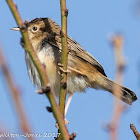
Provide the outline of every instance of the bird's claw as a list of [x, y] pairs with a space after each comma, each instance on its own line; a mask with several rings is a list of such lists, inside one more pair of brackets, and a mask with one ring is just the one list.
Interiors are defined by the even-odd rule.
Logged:
[[58, 74], [61, 74], [61, 72], [66, 73], [70, 73], [71, 71], [67, 69], [68, 70], [65, 70], [63, 69], [64, 65], [60, 63], [58, 63], [58, 64], [60, 71], [58, 71]]
[[64, 65], [60, 63], [58, 63], [59, 68], [60, 67], [63, 67]]
[[59, 67], [60, 71], [62, 71], [64, 73], [70, 73], [71, 71], [67, 69], [68, 70], [65, 70], [61, 67]]
[[[59, 128], [58, 123], [56, 122], [55, 126], [58, 130]], [[65, 124], [69, 124], [69, 122], [65, 117]]]

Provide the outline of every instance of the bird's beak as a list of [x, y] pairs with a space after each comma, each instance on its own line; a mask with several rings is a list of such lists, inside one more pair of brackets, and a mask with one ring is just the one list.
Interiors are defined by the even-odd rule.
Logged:
[[13, 27], [15, 28], [11, 28], [11, 30], [20, 31], [20, 28], [18, 27]]

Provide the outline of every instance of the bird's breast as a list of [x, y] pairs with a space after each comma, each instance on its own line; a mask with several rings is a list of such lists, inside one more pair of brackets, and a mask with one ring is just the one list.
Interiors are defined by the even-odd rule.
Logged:
[[56, 95], [57, 95], [58, 92], [59, 94], [60, 88], [60, 75], [58, 73], [58, 66], [56, 62], [55, 54], [54, 49], [50, 44], [46, 44], [38, 53], [38, 57], [41, 63], [45, 66], [47, 74], [47, 75], [49, 79], [50, 84]]

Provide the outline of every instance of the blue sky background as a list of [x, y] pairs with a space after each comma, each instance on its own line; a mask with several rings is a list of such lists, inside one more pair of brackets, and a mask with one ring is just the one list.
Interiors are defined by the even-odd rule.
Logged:
[[[91, 0], [83, 1], [79, 0], [73, 1], [67, 1], [67, 8], [69, 9], [68, 22], [68, 34], [78, 42], [85, 49], [89, 52], [101, 63], [104, 68], [106, 73], [110, 79], [115, 79], [115, 69], [116, 69], [113, 50], [108, 40], [109, 35], [120, 32], [124, 35], [125, 41], [124, 54], [126, 59], [127, 65], [124, 75], [124, 80], [123, 85], [133, 90], [137, 94], [138, 100], [133, 105], [128, 107], [127, 111], [122, 116], [119, 129], [119, 140], [135, 140], [135, 135], [131, 132], [129, 124], [134, 123], [140, 132], [140, 100], [139, 102], [140, 94], [140, 67], [139, 69], [140, 61], [140, 19], [136, 11], [137, 0], [119, 0], [115, 1], [109, 0], [104, 1], [100, 0]], [[0, 32], [0, 41], [3, 45], [3, 49], [7, 58], [10, 69], [17, 84], [19, 85], [22, 92], [22, 99], [26, 112], [34, 133], [57, 132], [52, 114], [47, 112], [45, 108], [49, 103], [45, 96], [39, 95], [35, 93], [36, 87], [32, 85], [27, 73], [24, 57], [24, 51], [19, 43], [21, 37], [20, 33], [10, 30], [10, 28], [17, 26], [5, 1], [1, 1], [0, 8], [0, 17], [1, 21]], [[98, 140], [102, 139], [107, 140], [109, 139], [109, 133], [103, 129], [106, 123], [110, 122], [111, 118], [114, 100], [113, 96], [109, 93], [105, 91], [97, 91], [93, 89], [88, 89], [86, 93], [80, 94], [74, 94], [73, 98], [66, 117], [70, 122], [68, 129], [70, 133], [75, 132], [77, 133], [76, 140], [88, 140], [93, 139]], [[19, 12], [24, 20], [28, 19], [29, 21], [37, 17], [50, 17], [61, 26], [60, 5], [59, 0], [41, 0], [35, 1], [31, 0], [29, 1], [25, 0], [20, 1], [16, 0]], [[0, 70], [0, 124], [2, 124], [13, 133], [20, 132], [15, 109], [11, 101], [10, 94], [6, 87]], [[53, 138], [49, 138], [47, 139], [53, 140]]]

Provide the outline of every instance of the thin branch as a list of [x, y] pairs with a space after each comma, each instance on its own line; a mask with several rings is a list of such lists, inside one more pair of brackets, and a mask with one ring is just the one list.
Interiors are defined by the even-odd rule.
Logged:
[[[67, 71], [67, 19], [68, 11], [66, 7], [66, 0], [60, 0], [61, 10], [61, 23], [62, 27], [60, 28], [62, 28], [61, 32], [62, 48], [61, 62], [63, 66], [63, 69], [66, 71]], [[67, 81], [67, 72], [64, 72], [62, 70], [61, 79], [61, 86], [60, 95], [59, 102], [60, 108], [65, 119], [65, 103], [66, 97], [67, 87], [66, 89]]]
[[[29, 123], [29, 121], [27, 121], [27, 117], [26, 117], [22, 102], [22, 101], [20, 97], [21, 93], [20, 95], [20, 91], [18, 87], [19, 86], [16, 86], [10, 71], [9, 70], [8, 66], [7, 68], [7, 63], [5, 59], [1, 48], [0, 51], [0, 66], [4, 75], [4, 77], [6, 80], [8, 86], [11, 92], [11, 95], [15, 105], [16, 111], [17, 111], [20, 123], [20, 126], [22, 130], [26, 135], [26, 133], [30, 134], [31, 133], [31, 129]], [[32, 137], [28, 137], [29, 140], [33, 140], [33, 138]]]
[[[66, 0], [60, 0], [61, 12], [61, 37], [62, 47], [61, 62], [63, 66], [63, 70], [66, 71], [67, 71], [67, 19], [68, 11], [66, 7]], [[67, 72], [65, 72], [61, 71], [61, 79], [60, 83], [61, 83], [60, 95], [59, 100], [59, 104], [61, 111], [63, 115], [63, 118], [65, 118], [65, 103], [66, 99], [67, 85]], [[61, 135], [58, 139], [58, 140], [62, 140], [62, 139]], [[60, 131], [58, 130], [58, 132], [62, 132]]]
[[[43, 64], [42, 66], [32, 46], [28, 37], [28, 35], [26, 31], [25, 30], [21, 30], [21, 33], [23, 37], [25, 45], [25, 50], [28, 52], [31, 57], [33, 62], [36, 67], [41, 79], [43, 83], [44, 87], [48, 86], [48, 81], [45, 69], [44, 70]], [[67, 129], [65, 125], [63, 117], [59, 107], [57, 104], [54, 93], [53, 93], [51, 89], [46, 93], [45, 94], [48, 98], [50, 102], [54, 116], [56, 119], [56, 120], [58, 123], [62, 136], [64, 140], [68, 140], [69, 138], [68, 130]], [[12, 0], [6, 0], [8, 4], [10, 9], [11, 9], [13, 15], [19, 27], [23, 27], [23, 25], [24, 25], [20, 16], [16, 7], [16, 6]]]
[[138, 140], [140, 140], [140, 135], [135, 126], [136, 125], [130, 124], [130, 128], [133, 132], [137, 139]]
[[[123, 46], [123, 37], [119, 34], [118, 34], [112, 38], [112, 43], [114, 47], [114, 49], [116, 60], [117, 65], [116, 82], [118, 83], [122, 83], [123, 79], [123, 73], [124, 67], [125, 65], [123, 56], [122, 52]], [[118, 127], [122, 113], [123, 113], [126, 107], [127, 106], [122, 105], [120, 101], [116, 99], [115, 98], [113, 113], [112, 117], [112, 121], [110, 125], [110, 130], [109, 128], [110, 132], [111, 140], [117, 140], [118, 132]], [[114, 85], [114, 95], [120, 98], [121, 100], [121, 95], [119, 95], [123, 93], [120, 93], [121, 89], [119, 88], [122, 88], [116, 85], [115, 87]]]

